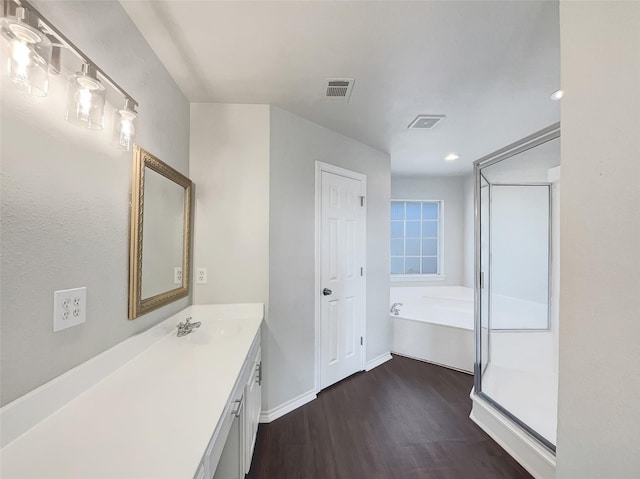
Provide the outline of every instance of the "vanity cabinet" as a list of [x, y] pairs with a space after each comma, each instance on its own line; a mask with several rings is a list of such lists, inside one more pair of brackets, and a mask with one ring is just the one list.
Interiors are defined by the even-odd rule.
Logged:
[[204, 479], [242, 479], [249, 470], [254, 447], [261, 409], [262, 364], [261, 359], [260, 336], [258, 332], [233, 391], [217, 434], [212, 437], [203, 460]]
[[252, 374], [248, 382], [245, 387], [245, 404], [244, 461], [244, 474], [248, 473], [250, 469], [252, 457], [255, 445], [261, 410], [262, 402], [261, 403], [262, 368], [261, 351], [259, 351], [252, 366]]
[[[4, 478], [90, 479], [186, 479], [212, 479], [220, 467], [220, 477], [242, 478], [249, 467], [260, 410], [260, 341], [264, 304], [214, 304], [190, 306], [148, 330], [123, 342], [0, 410], [4, 444], [0, 450], [0, 476]], [[187, 317], [201, 322], [201, 326], [189, 335], [176, 337], [176, 325]], [[71, 446], [59, 438], [83, 438]]]

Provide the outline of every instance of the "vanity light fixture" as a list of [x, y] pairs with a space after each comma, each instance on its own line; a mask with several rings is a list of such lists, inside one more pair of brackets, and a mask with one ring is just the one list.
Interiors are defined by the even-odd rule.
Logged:
[[0, 35], [9, 41], [9, 72], [12, 82], [32, 95], [46, 96], [49, 82], [49, 73], [58, 74], [62, 72], [61, 57], [62, 48], [68, 50], [83, 62], [81, 71], [69, 77], [67, 95], [67, 104], [66, 119], [75, 124], [97, 130], [103, 129], [103, 120], [107, 85], [117, 91], [125, 100], [124, 109], [115, 110], [118, 118], [114, 127], [120, 145], [128, 152], [134, 137], [138, 103], [124, 90], [26, 0], [0, 0], [2, 8], [0, 14]]
[[136, 133], [135, 124], [137, 117], [136, 105], [130, 98], [126, 98], [124, 108], [119, 110], [115, 110], [116, 114], [116, 119], [114, 123], [114, 131], [119, 145], [126, 151], [130, 150]]
[[444, 159], [447, 161], [454, 161], [460, 158], [460, 155], [456, 153], [449, 153]]
[[560, 90], [557, 90], [550, 95], [550, 99], [554, 101], [558, 101], [562, 98], [564, 93], [563, 90], [559, 89]]
[[38, 29], [38, 19], [23, 7], [17, 7], [13, 15], [0, 18], [0, 31], [2, 36], [9, 41], [9, 48], [8, 63], [9, 75], [13, 83], [31, 95], [43, 97], [47, 95], [49, 79], [48, 73], [52, 55], [52, 44], [43, 31]]
[[66, 119], [72, 123], [77, 125], [99, 130], [103, 128], [103, 119], [105, 100], [105, 88], [97, 77], [97, 73], [95, 66], [86, 63], [82, 65], [82, 71], [69, 77], [67, 95], [67, 106]]

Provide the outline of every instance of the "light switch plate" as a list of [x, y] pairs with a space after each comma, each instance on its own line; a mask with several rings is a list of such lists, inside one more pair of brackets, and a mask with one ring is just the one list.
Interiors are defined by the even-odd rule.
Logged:
[[69, 328], [86, 322], [86, 286], [79, 288], [56, 291], [54, 293], [54, 309], [53, 328], [54, 332]]

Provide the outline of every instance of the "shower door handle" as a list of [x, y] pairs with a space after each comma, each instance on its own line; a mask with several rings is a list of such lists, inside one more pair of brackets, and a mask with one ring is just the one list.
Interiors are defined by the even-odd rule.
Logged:
[[324, 288], [322, 292], [322, 293], [324, 296], [328, 296], [332, 294], [332, 290], [328, 289], [329, 288]]

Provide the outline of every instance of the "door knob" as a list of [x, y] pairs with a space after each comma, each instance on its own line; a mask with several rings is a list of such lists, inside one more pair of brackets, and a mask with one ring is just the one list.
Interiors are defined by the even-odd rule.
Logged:
[[330, 295], [332, 294], [332, 290], [328, 289], [329, 288], [324, 288], [322, 292], [323, 295], [326, 296]]

